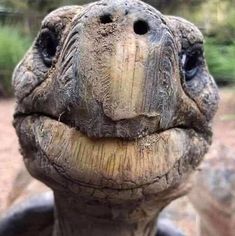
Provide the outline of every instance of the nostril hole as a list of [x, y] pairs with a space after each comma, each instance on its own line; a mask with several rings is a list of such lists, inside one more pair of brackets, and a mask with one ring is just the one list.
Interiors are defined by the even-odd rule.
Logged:
[[110, 14], [103, 14], [105, 15], [100, 16], [100, 21], [102, 24], [106, 24], [111, 23], [113, 22], [112, 17]]
[[134, 25], [134, 32], [137, 34], [142, 35], [146, 34], [149, 30], [149, 26], [147, 22], [143, 20], [139, 20], [135, 22]]

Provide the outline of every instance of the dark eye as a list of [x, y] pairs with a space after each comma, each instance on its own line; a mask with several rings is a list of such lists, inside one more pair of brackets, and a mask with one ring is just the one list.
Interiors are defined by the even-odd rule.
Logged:
[[53, 59], [56, 53], [57, 48], [58, 44], [58, 39], [56, 33], [48, 29], [43, 29], [39, 37], [38, 44], [38, 48], [44, 62], [46, 66], [50, 67], [52, 64]]
[[201, 64], [202, 64], [203, 54], [203, 53], [202, 49], [195, 49], [189, 52], [186, 52], [182, 54], [181, 59], [182, 64], [184, 73], [185, 73], [185, 80], [188, 81], [189, 81], [194, 78], [198, 71]]

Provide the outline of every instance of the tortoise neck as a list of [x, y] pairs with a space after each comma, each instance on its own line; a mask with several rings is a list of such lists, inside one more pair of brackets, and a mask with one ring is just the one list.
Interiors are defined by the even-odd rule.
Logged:
[[[98, 203], [95, 201], [85, 202], [84, 199], [80, 199], [73, 197], [63, 196], [55, 194], [55, 223], [53, 232], [53, 236], [88, 236], [128, 236], [152, 236], [156, 235], [157, 216], [161, 209], [154, 209], [156, 213], [150, 215], [143, 209], [133, 209], [123, 206], [112, 206]], [[144, 215], [146, 217], [136, 218], [137, 215]]]

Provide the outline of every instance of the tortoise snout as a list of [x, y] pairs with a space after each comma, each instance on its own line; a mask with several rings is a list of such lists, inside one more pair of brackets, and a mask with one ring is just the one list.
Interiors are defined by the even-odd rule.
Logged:
[[[163, 19], [163, 15], [156, 10], [139, 1], [121, 0], [118, 1], [102, 1], [95, 8], [91, 5], [89, 10], [82, 15], [82, 28], [80, 31], [80, 41], [76, 43], [81, 50], [78, 54], [78, 74], [84, 73], [79, 79], [86, 78], [82, 84], [86, 84], [85, 88], [89, 88], [88, 95], [91, 91], [93, 97], [102, 105], [102, 109], [105, 115], [114, 121], [136, 118], [140, 116], [153, 117], [158, 117], [164, 107], [169, 107], [168, 102], [161, 99], [173, 89], [172, 78], [176, 76], [174, 68], [177, 66], [177, 60], [172, 60], [177, 57], [174, 45], [174, 37], [171, 35], [168, 27]], [[156, 73], [164, 70], [166, 73]]]
[[[89, 126], [92, 126], [92, 132], [97, 129], [100, 132], [106, 132], [107, 126], [111, 126], [110, 130], [118, 126], [125, 126], [125, 136], [132, 136], [133, 131], [137, 137], [139, 133], [148, 132], [153, 132], [157, 129], [162, 129], [169, 126], [170, 121], [174, 115], [178, 90], [177, 81], [179, 75], [178, 70], [178, 54], [176, 50], [174, 37], [163, 19], [164, 17], [160, 12], [141, 2], [133, 0], [121, 0], [117, 1], [100, 1], [98, 5], [92, 5], [85, 11], [77, 15], [73, 20], [70, 33], [65, 44], [65, 53], [62, 57], [64, 62], [62, 66], [62, 71], [67, 75], [60, 75], [59, 78], [73, 78], [73, 102], [70, 106], [70, 119], [73, 118], [75, 123], [83, 124], [89, 122]], [[142, 128], [136, 130], [136, 123], [143, 123]], [[96, 123], [97, 113], [102, 122]], [[69, 63], [73, 65], [70, 70], [67, 69]], [[125, 125], [119, 125], [125, 120]], [[172, 95], [169, 99], [168, 93]]]

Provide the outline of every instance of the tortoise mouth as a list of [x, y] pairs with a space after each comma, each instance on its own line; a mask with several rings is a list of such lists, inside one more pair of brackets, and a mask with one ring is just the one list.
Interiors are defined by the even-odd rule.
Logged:
[[[33, 115], [24, 117], [19, 120], [15, 118], [15, 126], [19, 136], [25, 159], [27, 159], [26, 163], [31, 173], [32, 163], [35, 160], [42, 160], [33, 169], [38, 168], [43, 169], [42, 162], [45, 161], [56, 171], [59, 176], [80, 186], [96, 189], [125, 190], [131, 190], [141, 188], [146, 185], [159, 184], [164, 180], [166, 187], [169, 187], [174, 178], [178, 178], [189, 173], [198, 166], [204, 155], [207, 151], [209, 143], [201, 134], [192, 129], [181, 128], [177, 127], [146, 136], [135, 140], [125, 140], [118, 138], [89, 138], [76, 129], [46, 116], [38, 116]], [[26, 154], [30, 148], [33, 158]]]

